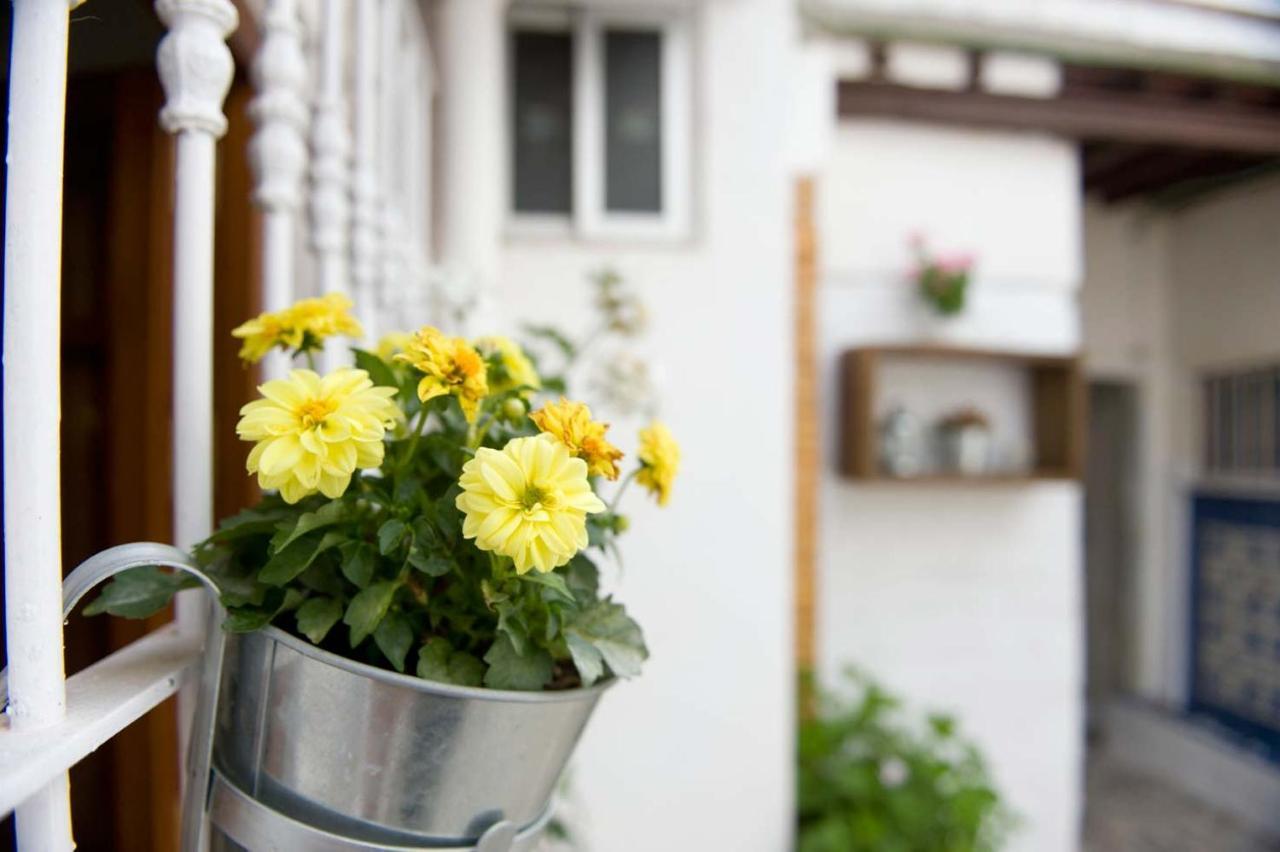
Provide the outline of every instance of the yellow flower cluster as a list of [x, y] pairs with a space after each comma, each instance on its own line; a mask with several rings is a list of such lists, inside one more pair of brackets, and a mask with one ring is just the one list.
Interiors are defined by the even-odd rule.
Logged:
[[488, 359], [497, 359], [502, 369], [502, 377], [491, 381], [491, 389], [495, 394], [524, 387], [532, 390], [520, 394], [527, 397], [535, 390], [542, 388], [541, 380], [535, 368], [520, 346], [505, 336], [489, 336], [477, 339], [474, 343], [476, 348]]
[[419, 399], [423, 402], [450, 393], [456, 397], [468, 422], [475, 422], [480, 403], [489, 393], [486, 368], [483, 356], [463, 338], [446, 336], [436, 328], [428, 326], [417, 331], [411, 340], [406, 342], [403, 351], [395, 355], [395, 359], [409, 364], [424, 374], [417, 387]]
[[281, 311], [264, 313], [244, 323], [232, 331], [233, 336], [244, 340], [238, 356], [247, 363], [257, 363], [274, 348], [299, 349], [305, 346], [317, 346], [330, 336], [341, 335], [359, 338], [363, 333], [360, 323], [349, 313], [353, 305], [350, 299], [340, 293], [331, 293], [322, 297], [304, 299]]
[[463, 490], [456, 499], [456, 506], [464, 513], [463, 536], [474, 540], [479, 548], [511, 558], [519, 575], [534, 569], [545, 574], [566, 563], [580, 550], [587, 547], [586, 514], [605, 511], [605, 506], [591, 490], [585, 461], [571, 456], [564, 445], [544, 435], [512, 439], [502, 450], [482, 448], [463, 466], [460, 484]]
[[590, 409], [581, 402], [570, 402], [562, 396], [559, 402], [546, 404], [540, 411], [528, 415], [541, 432], [551, 435], [565, 446], [571, 455], [585, 460], [590, 475], [599, 475], [611, 480], [616, 480], [620, 472], [618, 463], [624, 453], [604, 438], [609, 424], [592, 421]]
[[638, 483], [649, 490], [655, 497], [659, 505], [665, 506], [669, 500], [671, 488], [679, 467], [680, 457], [680, 448], [665, 425], [655, 420], [650, 426], [640, 431], [640, 445], [637, 454], [642, 466], [636, 477]]
[[310, 370], [292, 370], [287, 378], [268, 381], [259, 388], [263, 398], [244, 405], [236, 431], [242, 440], [257, 442], [247, 458], [247, 471], [257, 474], [261, 488], [278, 490], [285, 501], [292, 504], [318, 491], [333, 499], [344, 494], [356, 469], [378, 468], [384, 457], [383, 435], [400, 419], [400, 410], [394, 403], [395, 388], [375, 387], [365, 371], [341, 367], [322, 378]]

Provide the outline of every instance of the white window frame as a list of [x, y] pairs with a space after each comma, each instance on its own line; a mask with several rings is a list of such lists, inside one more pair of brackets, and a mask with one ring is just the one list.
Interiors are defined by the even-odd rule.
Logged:
[[[514, 79], [509, 80], [507, 102], [508, 131], [504, 154], [508, 234], [518, 237], [578, 238], [592, 240], [680, 240], [689, 235], [692, 200], [692, 85], [689, 11], [681, 8], [624, 6], [567, 8], [528, 3], [513, 6], [508, 21], [509, 31], [537, 29], [573, 33], [572, 205], [569, 215], [519, 212], [514, 207], [513, 126]], [[605, 200], [605, 103], [604, 35], [607, 29], [629, 27], [656, 29], [661, 35], [661, 211], [655, 213], [608, 211]]]

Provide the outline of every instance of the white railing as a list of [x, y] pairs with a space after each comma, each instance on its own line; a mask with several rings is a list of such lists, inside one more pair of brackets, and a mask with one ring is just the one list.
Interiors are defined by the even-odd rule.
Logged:
[[[75, 0], [13, 0], [4, 299], [4, 511], [8, 724], [0, 726], [0, 816], [15, 811], [20, 850], [71, 850], [67, 769], [188, 682], [200, 654], [204, 591], [183, 593], [174, 625], [159, 630], [66, 680], [63, 665], [59, 467], [61, 185], [69, 12]], [[392, 319], [398, 325], [429, 320], [430, 108], [434, 78], [424, 21], [412, 0], [322, 0], [313, 8], [292, 0], [267, 0], [259, 27], [263, 39], [253, 65], [255, 131], [250, 153], [256, 176], [255, 199], [263, 209], [263, 304], [270, 310], [301, 296], [351, 291], [370, 339]], [[174, 536], [184, 549], [208, 535], [212, 520], [212, 435], [215, 145], [228, 125], [222, 109], [235, 67], [225, 40], [238, 23], [232, 0], [156, 0], [156, 10], [168, 29], [156, 59], [167, 99], [159, 121], [176, 139], [174, 230]], [[343, 362], [344, 353], [326, 352], [326, 367]], [[184, 740], [191, 706], [180, 701]]]

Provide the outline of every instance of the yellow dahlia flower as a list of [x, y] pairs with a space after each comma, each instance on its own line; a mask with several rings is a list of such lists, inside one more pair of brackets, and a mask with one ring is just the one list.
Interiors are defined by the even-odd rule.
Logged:
[[379, 340], [375, 352], [382, 360], [389, 361], [398, 353], [406, 350], [413, 339], [413, 335], [406, 332], [388, 332]]
[[618, 462], [623, 456], [623, 452], [606, 440], [605, 435], [609, 424], [592, 421], [590, 409], [581, 402], [571, 402], [563, 397], [557, 402], [546, 404], [540, 411], [531, 413], [530, 418], [542, 432], [551, 435], [565, 446], [571, 455], [582, 459], [587, 463], [589, 474], [600, 475], [612, 480], [616, 479], [620, 473]]
[[242, 440], [257, 442], [246, 459], [248, 472], [257, 474], [260, 487], [278, 490], [286, 502], [291, 504], [318, 491], [333, 499], [344, 493], [355, 470], [379, 467], [384, 457], [383, 435], [400, 418], [400, 411], [391, 400], [397, 391], [393, 388], [375, 387], [365, 371], [341, 367], [322, 378], [310, 370], [292, 370], [287, 378], [268, 381], [259, 388], [263, 398], [244, 405], [236, 432]]
[[665, 506], [668, 502], [673, 481], [678, 471], [680, 459], [680, 448], [665, 425], [654, 420], [648, 427], [640, 431], [640, 444], [637, 455], [642, 466], [636, 477], [638, 483], [648, 489], [655, 497], [659, 505]]
[[331, 293], [322, 297], [305, 299], [284, 310], [264, 313], [244, 323], [232, 331], [233, 336], [244, 340], [238, 356], [247, 363], [257, 363], [277, 346], [287, 349], [298, 349], [304, 346], [317, 347], [327, 338], [336, 335], [360, 337], [363, 333], [360, 323], [349, 313], [353, 305], [350, 299], [340, 293]]
[[464, 513], [463, 535], [483, 550], [512, 558], [517, 572], [523, 574], [532, 569], [545, 573], [567, 563], [576, 553], [587, 546], [586, 514], [604, 511], [605, 506], [590, 488], [585, 461], [571, 457], [564, 445], [545, 436], [514, 438], [501, 450], [482, 448], [463, 466], [456, 506]]
[[434, 327], [426, 326], [417, 331], [404, 350], [394, 358], [409, 364], [424, 374], [418, 385], [418, 397], [423, 403], [440, 395], [449, 394], [456, 396], [468, 422], [475, 422], [480, 401], [489, 394], [484, 359], [465, 339], [447, 336]]
[[[536, 389], [541, 388], [541, 381], [534, 366], [519, 345], [507, 337], [499, 336], [490, 336], [477, 339], [474, 343], [476, 348], [488, 359], [497, 358], [505, 375], [492, 383], [491, 389], [495, 394], [521, 387]], [[521, 395], [528, 396], [528, 391]]]

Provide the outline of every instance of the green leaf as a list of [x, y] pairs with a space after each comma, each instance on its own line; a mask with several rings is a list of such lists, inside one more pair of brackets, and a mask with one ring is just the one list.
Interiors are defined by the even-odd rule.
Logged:
[[407, 528], [404, 522], [398, 519], [390, 519], [381, 525], [377, 534], [380, 554], [390, 555], [400, 543], [403, 538]]
[[[642, 663], [649, 656], [640, 628], [627, 614], [621, 605], [605, 600], [575, 615], [565, 628], [564, 632], [577, 666], [579, 653], [584, 644], [592, 646], [599, 654], [612, 672], [619, 677], [631, 677], [639, 675]], [[590, 670], [595, 662], [588, 653], [583, 656]], [[585, 683], [587, 673], [580, 670]]]
[[584, 686], [592, 686], [604, 673], [604, 667], [603, 658], [599, 650], [588, 640], [576, 633], [570, 633], [565, 637], [572, 658], [582, 680]]
[[323, 595], [334, 596], [344, 595], [346, 591], [346, 585], [339, 573], [337, 565], [331, 560], [317, 558], [297, 579], [298, 584], [313, 592]]
[[294, 516], [296, 510], [292, 507], [265, 497], [263, 502], [227, 518], [220, 522], [218, 530], [205, 541], [202, 545], [220, 542], [229, 542], [248, 537], [273, 533], [281, 522]]
[[333, 626], [342, 618], [343, 608], [340, 601], [331, 597], [314, 597], [309, 599], [297, 610], [296, 617], [299, 631], [314, 644], [320, 644]]
[[420, 649], [416, 672], [420, 678], [466, 686], [482, 686], [486, 666], [478, 659], [469, 653], [453, 650], [448, 640], [441, 637], [432, 637]]
[[577, 600], [584, 606], [597, 602], [599, 591], [599, 569], [589, 558], [579, 553], [565, 566], [565, 573], [567, 584]]
[[270, 588], [265, 591], [262, 604], [258, 606], [228, 607], [227, 616], [223, 623], [223, 629], [229, 632], [252, 632], [267, 626], [286, 604], [288, 597], [285, 590], [280, 588]]
[[448, 574], [453, 568], [455, 564], [452, 559], [441, 555], [428, 554], [415, 547], [409, 554], [408, 561], [413, 567], [430, 577], [439, 577]]
[[395, 373], [391, 366], [374, 353], [358, 348], [352, 348], [356, 367], [365, 371], [375, 385], [396, 388], [400, 387]]
[[460, 474], [462, 465], [465, 459], [460, 450], [457, 440], [443, 433], [432, 433], [426, 437], [423, 443], [425, 450], [433, 463], [451, 479], [457, 479]]
[[122, 573], [113, 578], [104, 588], [102, 592], [85, 610], [86, 616], [104, 613], [130, 618], [146, 618], [166, 607], [176, 592], [201, 585], [198, 580], [186, 573], [171, 573], [156, 567], [139, 567]]
[[281, 541], [272, 543], [272, 553], [277, 554], [307, 534], [319, 529], [330, 526], [343, 520], [347, 506], [341, 499], [335, 499], [315, 511], [300, 515], [291, 530]]
[[309, 567], [313, 560], [321, 553], [344, 542], [347, 537], [343, 532], [330, 531], [322, 537], [314, 533], [294, 541], [271, 557], [258, 574], [258, 580], [266, 585], [282, 586], [295, 578]]
[[390, 612], [382, 619], [373, 633], [375, 643], [397, 671], [404, 672], [405, 658], [413, 641], [413, 632], [408, 620], [404, 615], [398, 612]]
[[503, 600], [496, 604], [496, 609], [499, 615], [497, 627], [498, 633], [507, 637], [517, 654], [521, 654], [525, 652], [528, 641], [528, 629], [522, 614], [511, 601]]
[[342, 545], [340, 552], [341, 558], [341, 571], [348, 580], [359, 588], [363, 589], [371, 582], [377, 563], [377, 556], [372, 547], [366, 543], [353, 541]]
[[490, 666], [484, 677], [484, 684], [490, 688], [529, 691], [540, 690], [551, 679], [553, 664], [550, 654], [540, 648], [526, 646], [523, 654], [517, 653], [507, 635], [498, 635], [484, 659]]
[[564, 577], [555, 573], [545, 573], [531, 572], [519, 576], [522, 582], [531, 583], [543, 586], [550, 593], [548, 599], [558, 599], [570, 604], [575, 604], [575, 599], [567, 585]]
[[356, 647], [375, 631], [385, 616], [399, 586], [399, 581], [381, 581], [365, 588], [354, 597], [348, 606], [342, 621], [350, 628], [350, 646]]
[[453, 652], [449, 641], [441, 637], [432, 637], [420, 648], [416, 673], [421, 678], [434, 681], [449, 682], [448, 671], [448, 665], [449, 659]]
[[478, 687], [483, 684], [487, 666], [480, 660], [467, 652], [454, 652], [449, 659], [448, 672], [449, 682], [459, 685]]

